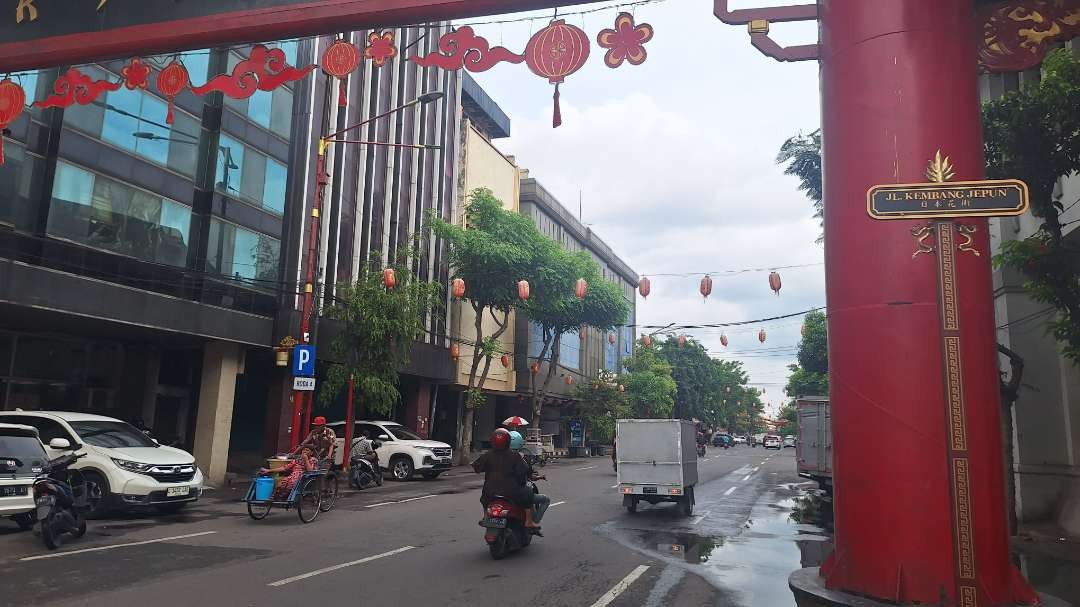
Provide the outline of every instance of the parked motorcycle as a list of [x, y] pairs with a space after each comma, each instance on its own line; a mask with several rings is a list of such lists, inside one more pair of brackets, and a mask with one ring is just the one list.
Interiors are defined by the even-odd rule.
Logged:
[[[508, 498], [501, 496], [496, 496], [485, 510], [485, 517], [480, 524], [485, 528], [485, 540], [488, 544], [490, 553], [493, 559], [500, 560], [504, 558], [509, 554], [525, 548], [531, 543], [534, 533], [525, 528], [525, 509], [516, 505]], [[538, 493], [536, 486], [532, 484], [534, 493]]]
[[[60, 544], [60, 537], [67, 532], [74, 538], [80, 537], [86, 533], [86, 515], [92, 510], [96, 500], [100, 498], [100, 489], [95, 485], [88, 485], [81, 472], [68, 470], [69, 466], [87, 454], [67, 454], [49, 462], [47, 473], [35, 479], [33, 490], [36, 508], [36, 516], [41, 526], [41, 538], [48, 549], [55, 550]], [[98, 493], [96, 497], [89, 494], [92, 490]]]
[[[350, 459], [350, 484], [359, 490], [369, 487], [373, 484], [376, 486], [382, 486], [383, 482], [383, 474], [377, 453], [374, 453], [372, 460], [360, 458], [354, 458]], [[377, 449], [382, 445], [377, 441], [373, 441], [373, 449]]]
[[527, 449], [525, 449], [521, 452], [529, 465], [534, 467], [537, 466], [544, 467], [548, 461], [547, 455], [542, 452], [539, 455]]

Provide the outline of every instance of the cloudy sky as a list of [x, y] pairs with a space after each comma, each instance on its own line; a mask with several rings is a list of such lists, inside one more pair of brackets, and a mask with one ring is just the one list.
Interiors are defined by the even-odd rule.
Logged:
[[[822, 263], [824, 250], [814, 241], [820, 232], [809, 202], [774, 162], [780, 144], [793, 133], [814, 131], [820, 123], [817, 63], [780, 64], [751, 48], [745, 28], [724, 25], [712, 15], [712, 0], [668, 0], [632, 9], [638, 22], [651, 22], [656, 32], [643, 65], [608, 69], [596, 44], [586, 66], [561, 86], [563, 127], [551, 129], [552, 86], [522, 65], [503, 64], [474, 76], [512, 119], [512, 137], [496, 143], [574, 211], [581, 191], [584, 202], [583, 219], [637, 272], [651, 276], [653, 288], [648, 301], [638, 300], [638, 323], [647, 325], [727, 323], [777, 316], [825, 305], [823, 266], [781, 270], [783, 288], [778, 298], [768, 289], [767, 271], [725, 275], [723, 271]], [[705, 345], [715, 357], [741, 359], [754, 382], [766, 389], [765, 401], [777, 406], [799, 336], [800, 318], [728, 329], [729, 348], [720, 345], [721, 330], [686, 331]], [[546, 10], [536, 21], [476, 27], [491, 42], [521, 53], [532, 33], [545, 26], [552, 13]], [[600, 29], [611, 27], [618, 11], [613, 7], [599, 12], [566, 17], [594, 38]], [[817, 38], [814, 24], [774, 25], [774, 36], [782, 43], [807, 43]], [[713, 273], [714, 294], [705, 302], [698, 293], [698, 282], [705, 272]], [[770, 0], [733, 0], [732, 8], [770, 5]], [[561, 8], [561, 15], [606, 5]], [[769, 333], [765, 345], [757, 341], [760, 327]], [[690, 274], [683, 277], [666, 277], [661, 274]]]

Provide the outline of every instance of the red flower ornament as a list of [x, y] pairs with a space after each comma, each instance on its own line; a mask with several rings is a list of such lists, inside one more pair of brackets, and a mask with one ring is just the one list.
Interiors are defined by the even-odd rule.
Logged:
[[607, 66], [613, 69], [619, 67], [626, 61], [633, 65], [640, 65], [647, 59], [647, 52], [644, 45], [652, 39], [654, 32], [652, 26], [646, 23], [637, 26], [631, 13], [622, 12], [616, 17], [614, 29], [604, 29], [598, 34], [597, 41], [599, 46], [608, 49], [604, 59]]
[[123, 78], [125, 87], [130, 90], [141, 89], [147, 89], [149, 83], [150, 67], [139, 58], [135, 57], [125, 66], [121, 70], [121, 75]]
[[390, 59], [397, 55], [397, 49], [395, 45], [395, 37], [393, 31], [387, 31], [380, 34], [375, 32], [371, 33], [368, 38], [368, 44], [364, 49], [364, 57], [371, 59], [376, 67], [382, 67], [388, 59]]

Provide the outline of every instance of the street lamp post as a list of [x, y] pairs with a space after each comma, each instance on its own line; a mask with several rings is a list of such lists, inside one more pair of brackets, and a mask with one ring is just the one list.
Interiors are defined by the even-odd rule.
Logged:
[[[445, 93], [435, 91], [426, 93], [407, 103], [324, 136], [320, 137], [315, 170], [316, 189], [310, 213], [307, 254], [300, 326], [300, 343], [311, 344], [311, 318], [314, 306], [314, 285], [316, 274], [320, 217], [326, 186], [329, 180], [326, 170], [326, 152], [329, 146], [336, 143], [345, 144], [375, 145], [416, 149], [440, 149], [439, 145], [412, 144], [340, 139], [341, 135], [370, 123], [417, 105], [433, 103], [443, 98]], [[306, 411], [303, 428], [301, 426], [301, 417], [305, 409], [305, 397], [303, 391], [294, 391], [290, 449], [295, 450], [300, 441], [301, 431], [307, 433], [313, 406], [314, 392], [307, 398]], [[348, 440], [352, 429], [352, 398], [348, 403], [345, 450], [349, 448]], [[354, 384], [350, 378], [350, 387]]]

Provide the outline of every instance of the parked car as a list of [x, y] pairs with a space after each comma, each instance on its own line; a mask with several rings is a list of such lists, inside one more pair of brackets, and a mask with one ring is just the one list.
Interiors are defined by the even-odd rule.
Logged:
[[760, 446], [764, 444], [764, 440], [766, 435], [762, 433], [762, 434], [751, 435], [750, 439], [750, 446], [755, 447]]
[[16, 411], [0, 412], [0, 421], [33, 426], [38, 432], [50, 460], [71, 452], [86, 452], [86, 457], [79, 459], [70, 469], [82, 471], [88, 485], [95, 485], [101, 490], [101, 499], [97, 503], [90, 516], [100, 516], [110, 509], [152, 507], [165, 512], [175, 512], [198, 500], [203, 490], [204, 478], [192, 455], [180, 449], [163, 446], [127, 422], [99, 415], [56, 411]]
[[747, 444], [747, 440], [746, 437], [742, 436], [735, 436], [734, 439], [734, 444]]
[[37, 430], [32, 426], [0, 423], [0, 516], [11, 518], [23, 530], [31, 530], [35, 521], [35, 505], [32, 488], [36, 477], [44, 472], [48, 460], [47, 455], [39, 439]]
[[782, 448], [782, 442], [781, 438], [777, 435], [766, 435], [763, 440], [763, 446], [767, 449], [774, 448], [778, 450]]
[[[381, 465], [395, 480], [404, 481], [419, 473], [426, 479], [433, 479], [452, 467], [452, 447], [445, 443], [424, 439], [398, 423], [387, 421], [357, 421], [354, 426], [353, 439], [361, 436], [362, 431], [367, 430], [372, 439], [382, 441], [382, 446], [376, 450]], [[334, 462], [339, 465], [348, 450], [344, 443], [345, 422], [335, 422], [328, 424], [337, 434], [338, 439]]]
[[713, 435], [713, 447], [719, 447], [728, 448], [734, 445], [737, 440], [728, 434], [718, 434]]
[[783, 438], [783, 448], [796, 448], [796, 437], [792, 435], [788, 435]]

